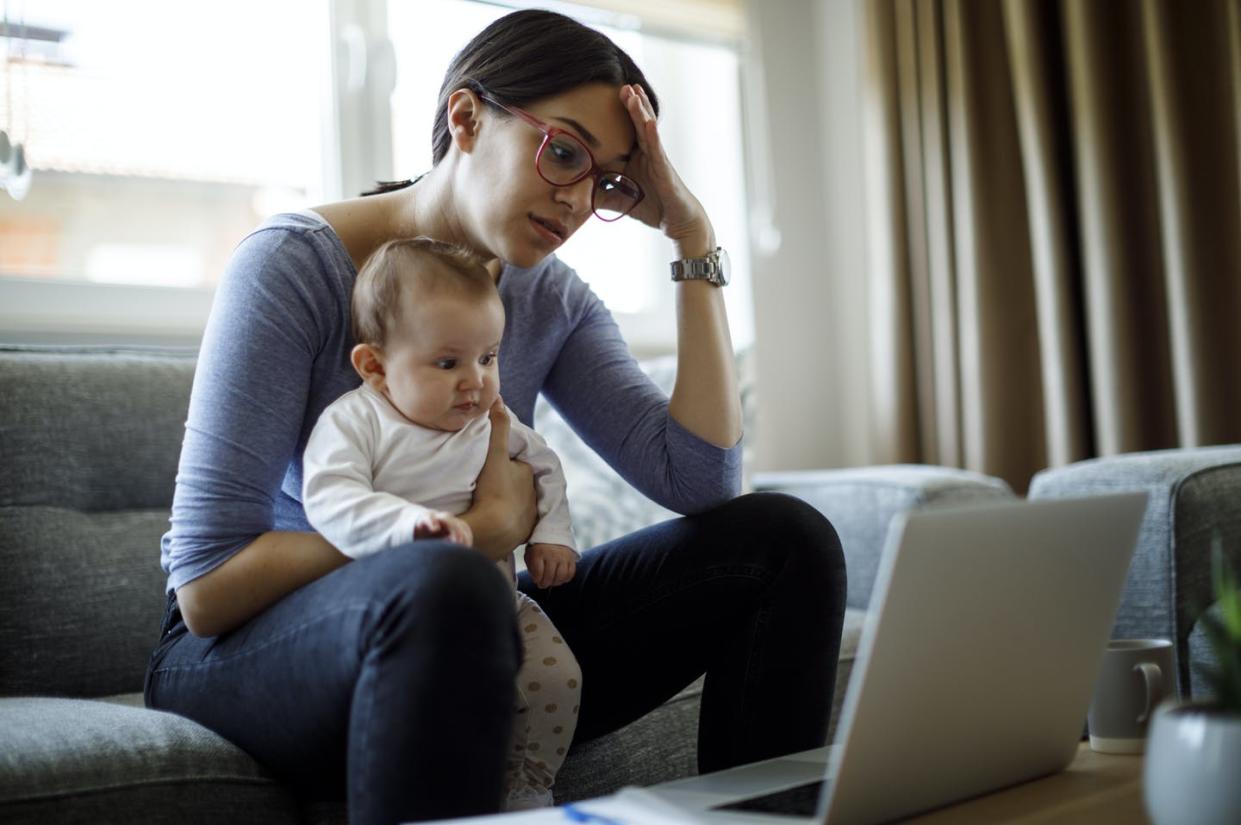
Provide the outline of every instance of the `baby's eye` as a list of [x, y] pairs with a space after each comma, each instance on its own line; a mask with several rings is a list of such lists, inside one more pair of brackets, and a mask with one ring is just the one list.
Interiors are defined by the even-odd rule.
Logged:
[[479, 363], [484, 366], [490, 365], [496, 358], [496, 353], [492, 352], [480, 357]]
[[453, 358], [445, 358], [443, 359], [439, 359], [435, 364], [437, 368], [444, 370], [449, 370], [454, 369], [457, 365], [457, 360]]

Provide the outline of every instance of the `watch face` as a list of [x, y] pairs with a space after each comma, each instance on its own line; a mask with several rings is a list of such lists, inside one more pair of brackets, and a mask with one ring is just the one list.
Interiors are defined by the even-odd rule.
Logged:
[[722, 286], [727, 285], [731, 279], [731, 264], [729, 256], [726, 250], [721, 247], [717, 247], [716, 251], [717, 255], [717, 262], [718, 274], [715, 280]]

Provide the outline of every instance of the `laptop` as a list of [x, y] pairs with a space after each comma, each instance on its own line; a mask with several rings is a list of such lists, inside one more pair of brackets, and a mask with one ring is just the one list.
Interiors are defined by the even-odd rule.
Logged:
[[1060, 771], [1074, 758], [1146, 505], [1146, 493], [1126, 493], [1065, 500], [1022, 501], [914, 511], [894, 520], [883, 554], [833, 746], [647, 788], [654, 798], [682, 811], [695, 822], [826, 823], [833, 825], [873, 825], [916, 814]]

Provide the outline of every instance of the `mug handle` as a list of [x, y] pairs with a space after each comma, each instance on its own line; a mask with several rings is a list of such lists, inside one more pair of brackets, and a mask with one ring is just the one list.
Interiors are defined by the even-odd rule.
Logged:
[[1163, 675], [1160, 667], [1154, 663], [1143, 662], [1134, 666], [1133, 671], [1140, 671], [1144, 679], [1146, 691], [1146, 701], [1144, 711], [1137, 717], [1136, 722], [1145, 723], [1148, 719], [1153, 708], [1162, 701], [1164, 693]]

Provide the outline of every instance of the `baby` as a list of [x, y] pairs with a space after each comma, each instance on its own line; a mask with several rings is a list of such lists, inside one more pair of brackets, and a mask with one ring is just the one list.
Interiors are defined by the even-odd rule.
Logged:
[[[497, 357], [506, 315], [493, 278], [477, 258], [448, 244], [420, 238], [387, 242], [368, 259], [358, 275], [351, 300], [355, 344], [350, 358], [363, 383], [324, 409], [303, 453], [303, 502], [309, 523], [341, 552], [355, 559], [401, 546], [427, 538], [441, 538], [471, 547], [472, 531], [458, 515], [470, 507], [476, 481], [488, 454], [493, 406], [502, 410]], [[507, 763], [506, 808], [514, 810], [552, 805], [551, 788], [575, 729], [581, 686], [581, 668], [551, 622], [534, 601], [515, 589], [515, 563], [511, 553], [497, 564], [513, 586], [525, 653], [518, 677], [514, 739]], [[577, 559], [559, 460], [542, 439], [510, 413], [509, 453], [534, 469], [539, 518], [525, 551], [526, 566], [540, 589], [564, 583], [574, 576]]]

